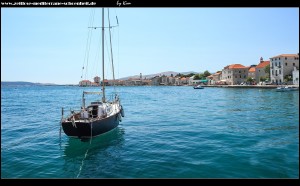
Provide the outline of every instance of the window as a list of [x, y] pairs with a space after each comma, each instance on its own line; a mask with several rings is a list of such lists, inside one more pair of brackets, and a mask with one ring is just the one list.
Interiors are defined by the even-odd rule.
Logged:
[[240, 77], [241, 79], [241, 74]]
[[287, 63], [284, 64], [287, 66]]
[[271, 60], [273, 61], [273, 57]]
[[260, 70], [259, 71], [260, 73]]
[[295, 63], [293, 63], [293, 66], [295, 66]]
[[275, 66], [277, 66], [277, 62], [275, 62]]
[[246, 75], [244, 75], [244, 78], [246, 78]]
[[271, 69], [272, 75], [274, 75], [274, 71], [272, 70]]
[[281, 63], [279, 61], [279, 66], [281, 66]]
[[281, 74], [281, 70], [279, 70], [279, 74]]
[[285, 60], [287, 60], [287, 57], [285, 57]]
[[279, 59], [280, 61], [280, 58]]

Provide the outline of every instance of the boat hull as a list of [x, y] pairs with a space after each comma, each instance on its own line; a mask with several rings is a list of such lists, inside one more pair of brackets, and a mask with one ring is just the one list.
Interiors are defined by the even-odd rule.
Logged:
[[296, 91], [300, 89], [296, 87], [280, 87], [275, 89], [277, 90], [275, 91], [279, 92], [283, 92]]
[[115, 128], [119, 125], [120, 118], [119, 117], [120, 112], [117, 113], [106, 118], [104, 118], [100, 120], [95, 120], [91, 121], [87, 120], [82, 120], [71, 122], [73, 121], [65, 121], [61, 123], [63, 130], [67, 136], [79, 138], [89, 138], [97, 136], [107, 132]]

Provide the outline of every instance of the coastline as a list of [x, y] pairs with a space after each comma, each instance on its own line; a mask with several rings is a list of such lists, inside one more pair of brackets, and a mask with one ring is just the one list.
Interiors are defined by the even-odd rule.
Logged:
[[[281, 86], [282, 85], [201, 85], [204, 87], [211, 87], [226, 88], [254, 88], [269, 89], [274, 89]], [[287, 85], [285, 86], [292, 87], [299, 87], [299, 84], [298, 86], [296, 85]]]

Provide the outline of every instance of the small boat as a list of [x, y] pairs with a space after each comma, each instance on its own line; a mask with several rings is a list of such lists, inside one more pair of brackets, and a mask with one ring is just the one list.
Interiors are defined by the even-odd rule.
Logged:
[[276, 90], [278, 92], [283, 92], [294, 91], [299, 90], [299, 87], [298, 87], [284, 86], [286, 87], [280, 86], [282, 87], [277, 87]]
[[198, 86], [194, 86], [194, 89], [203, 89], [205, 88], [200, 85], [196, 85]]

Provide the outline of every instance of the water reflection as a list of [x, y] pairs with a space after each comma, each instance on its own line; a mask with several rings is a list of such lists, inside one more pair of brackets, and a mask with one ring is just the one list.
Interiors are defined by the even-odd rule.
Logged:
[[[81, 177], [87, 177], [87, 175], [96, 177], [100, 177], [93, 174], [89, 173], [99, 168], [99, 164], [100, 165], [104, 164], [102, 162], [109, 162], [119, 158], [121, 153], [124, 142], [124, 136], [125, 132], [124, 128], [119, 126], [115, 129], [98, 137], [92, 138], [92, 140], [81, 140], [73, 138], [68, 138], [66, 143], [63, 147], [63, 151], [64, 153], [63, 157], [65, 161], [63, 169], [65, 173], [64, 175], [69, 175], [66, 177], [74, 177], [72, 178]], [[96, 163], [100, 162], [102, 163]]]

